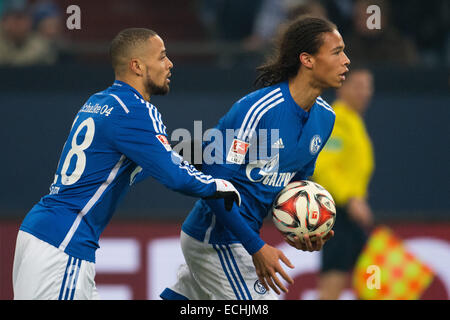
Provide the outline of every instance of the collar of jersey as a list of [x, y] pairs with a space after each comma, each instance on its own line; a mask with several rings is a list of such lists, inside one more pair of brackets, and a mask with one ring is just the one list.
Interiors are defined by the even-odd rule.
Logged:
[[292, 108], [293, 112], [299, 116], [299, 118], [303, 120], [308, 118], [316, 103], [315, 102], [309, 112], [307, 112], [296, 103], [291, 94], [289, 88], [288, 81], [283, 81], [280, 86], [282, 91], [285, 96], [289, 101], [288, 105]]
[[134, 93], [141, 99], [145, 100], [142, 96], [136, 89], [125, 82], [119, 80], [115, 80], [113, 84], [117, 84], [121, 86], [117, 86], [115, 87], [121, 88], [126, 90], [130, 90]]

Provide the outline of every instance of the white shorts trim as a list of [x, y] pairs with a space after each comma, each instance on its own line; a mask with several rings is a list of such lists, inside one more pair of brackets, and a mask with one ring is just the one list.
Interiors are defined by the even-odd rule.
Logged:
[[279, 299], [273, 291], [267, 291], [258, 280], [252, 258], [243, 247], [240, 243], [226, 244], [210, 244], [199, 241], [191, 237], [182, 231], [180, 237], [183, 254], [185, 258], [186, 264], [181, 265], [178, 272], [176, 284], [164, 291], [160, 296], [164, 299], [170, 299], [185, 298], [193, 300], [209, 300], [213, 299], [226, 300], [274, 300]]
[[13, 269], [13, 287], [15, 300], [73, 300], [98, 299], [98, 295], [94, 280], [95, 276], [95, 265], [91, 262], [70, 256], [61, 250], [45, 242], [26, 232], [20, 230], [18, 234], [17, 238]]

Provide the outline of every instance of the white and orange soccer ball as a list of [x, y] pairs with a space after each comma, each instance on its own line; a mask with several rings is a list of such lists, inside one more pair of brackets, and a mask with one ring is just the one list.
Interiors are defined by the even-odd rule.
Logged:
[[336, 215], [335, 203], [330, 193], [317, 183], [311, 181], [303, 180], [290, 183], [278, 194], [272, 206], [271, 211], [273, 221], [278, 230], [292, 240], [294, 236], [298, 236], [302, 241], [304, 235], [307, 233], [312, 241], [316, 236], [325, 237], [334, 226]]

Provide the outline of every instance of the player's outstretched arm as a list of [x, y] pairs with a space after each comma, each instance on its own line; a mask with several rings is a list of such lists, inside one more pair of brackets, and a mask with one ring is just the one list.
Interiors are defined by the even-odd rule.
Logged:
[[142, 110], [136, 108], [135, 112], [130, 112], [128, 115], [118, 116], [113, 127], [111, 134], [114, 138], [113, 142], [119, 151], [139, 166], [141, 170], [130, 179], [135, 183], [142, 180], [150, 176], [170, 189], [191, 196], [205, 198], [209, 197], [225, 199], [226, 208], [232, 207], [233, 203], [240, 205], [240, 197], [239, 193], [230, 182], [220, 179], [215, 179], [211, 176], [199, 171], [193, 166], [186, 161], [177, 153], [173, 151], [168, 140], [167, 136], [164, 131], [157, 131], [149, 120], [148, 114], [141, 114]]

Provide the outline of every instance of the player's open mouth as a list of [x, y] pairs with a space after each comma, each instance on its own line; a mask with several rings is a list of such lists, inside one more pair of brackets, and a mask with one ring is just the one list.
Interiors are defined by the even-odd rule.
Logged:
[[340, 74], [339, 77], [342, 78], [340, 79], [344, 81], [346, 78], [346, 74], [349, 72], [347, 71], [345, 72]]

